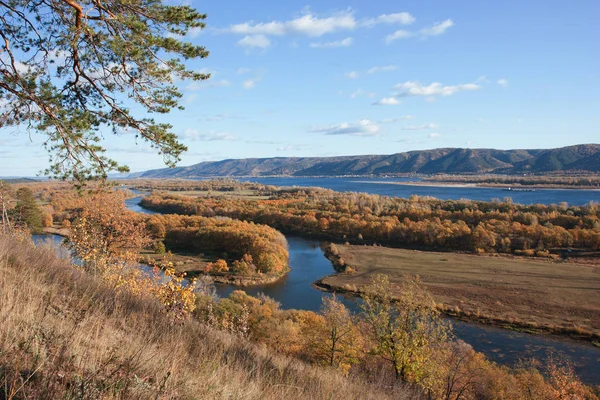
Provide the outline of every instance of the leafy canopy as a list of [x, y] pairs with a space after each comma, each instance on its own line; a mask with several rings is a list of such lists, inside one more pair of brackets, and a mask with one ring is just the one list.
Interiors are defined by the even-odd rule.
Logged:
[[181, 95], [174, 84], [177, 79], [205, 80], [210, 76], [186, 68], [185, 61], [209, 56], [206, 48], [185, 41], [184, 37], [191, 29], [203, 29], [205, 16], [189, 6], [168, 6], [157, 0], [33, 0], [0, 1], [0, 128], [11, 126], [22, 127], [45, 134], [45, 145], [49, 152], [51, 166], [45, 173], [64, 179], [72, 178], [77, 181], [106, 176], [109, 171], [128, 171], [126, 167], [107, 157], [101, 144], [104, 127], [116, 134], [131, 134], [147, 142], [161, 154], [169, 167], [175, 165], [186, 147], [179, 142], [170, 124], [158, 122], [149, 115], [154, 113], [165, 114], [174, 109], [184, 109], [177, 103]]

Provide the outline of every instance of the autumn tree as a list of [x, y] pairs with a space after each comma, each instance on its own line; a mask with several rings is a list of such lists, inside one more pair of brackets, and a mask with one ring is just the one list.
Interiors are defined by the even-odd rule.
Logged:
[[121, 199], [112, 192], [100, 192], [88, 196], [85, 206], [79, 210], [77, 217], [71, 226], [71, 234], [69, 238], [69, 246], [83, 261], [85, 266], [90, 272], [103, 274], [109, 268], [114, 268], [132, 263], [137, 261], [137, 251], [151, 243], [145, 232], [145, 226], [136, 214], [126, 209]]
[[423, 286], [418, 277], [404, 277], [401, 283], [396, 287], [391, 283], [387, 275], [376, 274], [368, 285], [364, 288], [361, 307], [363, 312], [363, 317], [369, 327], [369, 334], [373, 344], [372, 352], [392, 364], [396, 378], [411, 382], [418, 382], [423, 379], [427, 371], [426, 365], [434, 351], [435, 347], [445, 342], [448, 336], [448, 327], [440, 318], [434, 302], [431, 296]]
[[224, 273], [230, 270], [226, 261], [222, 259], [218, 259], [217, 261], [210, 263], [206, 264], [205, 268], [205, 272], [210, 273]]
[[[185, 66], [186, 61], [208, 56], [206, 48], [184, 41], [187, 33], [204, 27], [205, 15], [186, 5], [168, 5], [158, 0], [143, 0], [102, 2], [93, 0], [42, 0], [38, 1], [10, 0], [0, 2], [0, 127], [19, 126], [45, 135], [44, 143], [50, 153], [51, 167], [45, 172], [61, 178], [73, 178], [78, 181], [100, 176], [105, 178], [109, 171], [127, 169], [105, 156], [100, 142], [107, 129], [116, 135], [126, 131], [133, 137], [146, 141], [162, 155], [167, 165], [172, 166], [186, 148], [172, 131], [172, 126], [150, 118], [148, 114], [165, 114], [174, 109], [182, 109], [177, 100], [182, 96], [173, 82], [180, 79], [203, 80], [210, 76], [194, 71]], [[131, 110], [140, 110], [136, 116]]]
[[45, 227], [52, 227], [53, 225], [53, 221], [52, 214], [48, 213], [43, 213], [42, 216], [42, 226]]
[[0, 222], [2, 226], [2, 232], [6, 234], [12, 231], [12, 224], [9, 212], [14, 205], [15, 200], [14, 197], [14, 192], [11, 186], [4, 181], [0, 180]]
[[321, 319], [314, 321], [306, 327], [305, 331], [308, 341], [308, 351], [310, 357], [320, 363], [341, 369], [346, 372], [354, 364], [358, 363], [361, 358], [363, 347], [363, 342], [361, 333], [356, 322], [352, 317], [348, 309], [334, 296], [330, 297], [323, 297], [321, 309]]
[[547, 374], [550, 387], [550, 394], [549, 399], [558, 400], [564, 399], [579, 400], [594, 398], [589, 388], [584, 385], [577, 376], [572, 365], [566, 362], [560, 362], [553, 358], [549, 359], [546, 364], [546, 374]]
[[[194, 280], [185, 283], [185, 276], [175, 274], [172, 263], [167, 259], [156, 261], [154, 265], [155, 269], [148, 272], [142, 270], [138, 264], [139, 250], [149, 246], [152, 242], [147, 232], [143, 218], [131, 211], [127, 210], [120, 194], [116, 192], [101, 191], [89, 195], [71, 227], [68, 245], [82, 261], [84, 270], [96, 275], [118, 290], [123, 290], [138, 295], [152, 295], [161, 302], [169, 316], [176, 320], [186, 319], [195, 308]], [[158, 269], [164, 270], [164, 280], [159, 276]]]
[[488, 369], [492, 368], [491, 364], [486, 360], [484, 355], [475, 351], [469, 344], [459, 340], [459, 341], [449, 343], [436, 351], [433, 356], [433, 361], [426, 377], [421, 385], [427, 392], [437, 398], [444, 400], [462, 400], [476, 398], [477, 387], [482, 384], [482, 376]]

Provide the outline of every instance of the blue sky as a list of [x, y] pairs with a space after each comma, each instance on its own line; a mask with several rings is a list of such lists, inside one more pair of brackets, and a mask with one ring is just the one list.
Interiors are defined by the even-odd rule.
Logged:
[[[210, 81], [182, 85], [186, 110], [170, 114], [168, 119], [190, 150], [180, 165], [227, 158], [383, 154], [442, 147], [545, 148], [600, 141], [600, 28], [596, 20], [600, 12], [600, 2], [593, 0], [570, 2], [549, 0], [507, 1], [351, 1], [329, 0], [312, 3], [292, 1], [242, 1], [212, 2], [192, 1], [191, 5], [208, 14], [206, 30], [188, 35], [189, 41], [207, 46], [211, 56], [189, 65], [212, 73]], [[47, 156], [41, 145], [43, 137], [13, 129], [0, 131], [0, 176], [33, 175], [47, 166]], [[105, 143], [110, 155], [137, 171], [162, 167], [161, 157], [142, 144], [136, 144], [129, 135], [114, 137], [108, 132]]]

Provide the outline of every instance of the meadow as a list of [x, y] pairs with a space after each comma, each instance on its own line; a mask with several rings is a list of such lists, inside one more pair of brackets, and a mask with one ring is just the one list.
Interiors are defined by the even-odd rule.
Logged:
[[600, 338], [600, 266], [511, 256], [483, 255], [442, 252], [428, 252], [372, 246], [344, 245], [334, 245], [344, 264], [355, 272], [332, 275], [320, 280], [327, 287], [357, 292], [376, 274], [388, 274], [392, 281], [399, 281], [403, 275], [419, 275], [441, 309], [448, 313], [474, 320], [494, 323], [507, 327], [558, 333], [563, 333], [595, 339]]

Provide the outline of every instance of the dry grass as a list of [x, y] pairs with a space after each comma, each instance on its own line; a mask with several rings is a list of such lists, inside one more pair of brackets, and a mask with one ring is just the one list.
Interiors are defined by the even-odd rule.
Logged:
[[442, 303], [445, 309], [476, 319], [510, 323], [516, 326], [591, 337], [600, 335], [600, 266], [596, 266], [508, 257], [413, 251], [380, 247], [337, 245], [340, 255], [350, 267], [357, 271], [353, 274], [340, 274], [322, 279], [325, 284], [349, 290], [359, 290], [361, 286], [369, 282], [373, 274], [380, 273], [389, 274], [393, 280], [398, 280], [402, 274], [420, 275], [437, 302]]
[[407, 389], [382, 390], [383, 382], [368, 383], [357, 378], [348, 379], [331, 370], [314, 367], [294, 359], [283, 357], [233, 336], [216, 331], [193, 321], [177, 325], [172, 325], [158, 304], [148, 299], [118, 293], [92, 277], [79, 272], [66, 261], [58, 259], [51, 249], [35, 249], [31, 244], [0, 236], [0, 362], [0, 398], [17, 399], [91, 399], [112, 398], [145, 399], [355, 399], [415, 398]]

